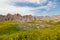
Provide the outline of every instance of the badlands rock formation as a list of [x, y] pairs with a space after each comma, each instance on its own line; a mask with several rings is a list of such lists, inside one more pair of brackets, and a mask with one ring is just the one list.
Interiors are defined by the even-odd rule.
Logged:
[[18, 20], [28, 22], [35, 20], [51, 20], [60, 21], [60, 15], [48, 16], [36, 16], [28, 15], [22, 16], [19, 14], [15, 14], [13, 15], [8, 13], [7, 15], [0, 15], [0, 21], [5, 20]]

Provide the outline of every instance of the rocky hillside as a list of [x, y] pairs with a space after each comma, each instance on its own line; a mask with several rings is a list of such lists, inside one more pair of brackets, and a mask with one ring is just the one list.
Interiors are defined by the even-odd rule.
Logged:
[[28, 22], [35, 20], [51, 20], [60, 21], [60, 15], [48, 16], [36, 16], [28, 15], [22, 16], [19, 14], [15, 14], [13, 15], [8, 13], [7, 15], [0, 15], [0, 21], [5, 20], [18, 20]]

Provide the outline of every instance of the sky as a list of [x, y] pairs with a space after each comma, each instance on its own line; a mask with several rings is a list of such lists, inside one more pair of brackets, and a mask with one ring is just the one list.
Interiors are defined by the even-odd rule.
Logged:
[[22, 15], [28, 15], [41, 16], [45, 16], [49, 15], [47, 16], [55, 15], [59, 15], [60, 13], [60, 0], [0, 0], [0, 14], [5, 15], [9, 13], [13, 14], [17, 14], [18, 13]]

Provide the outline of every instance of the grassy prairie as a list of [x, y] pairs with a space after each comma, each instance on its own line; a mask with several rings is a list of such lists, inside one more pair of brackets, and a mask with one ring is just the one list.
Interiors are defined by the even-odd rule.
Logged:
[[60, 22], [48, 21], [50, 22], [44, 21], [36, 21], [28, 22], [14, 21], [0, 21], [0, 40], [60, 40]]

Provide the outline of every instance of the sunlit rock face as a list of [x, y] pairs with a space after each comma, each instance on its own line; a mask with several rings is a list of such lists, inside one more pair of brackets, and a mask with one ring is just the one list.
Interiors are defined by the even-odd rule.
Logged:
[[28, 21], [26, 22], [34, 20], [33, 16], [31, 15], [24, 15], [26, 16], [22, 16], [22, 21]]
[[34, 20], [49, 20], [47, 21], [51, 20], [60, 21], [60, 15], [48, 16], [38, 16], [26, 15], [22, 16], [19, 14], [15, 14], [13, 15], [8, 13], [7, 15], [0, 15], [0, 21], [5, 20], [18, 20], [26, 22], [30, 22]]
[[13, 16], [13, 20], [21, 20], [21, 17], [23, 17], [19, 14], [14, 14]]

